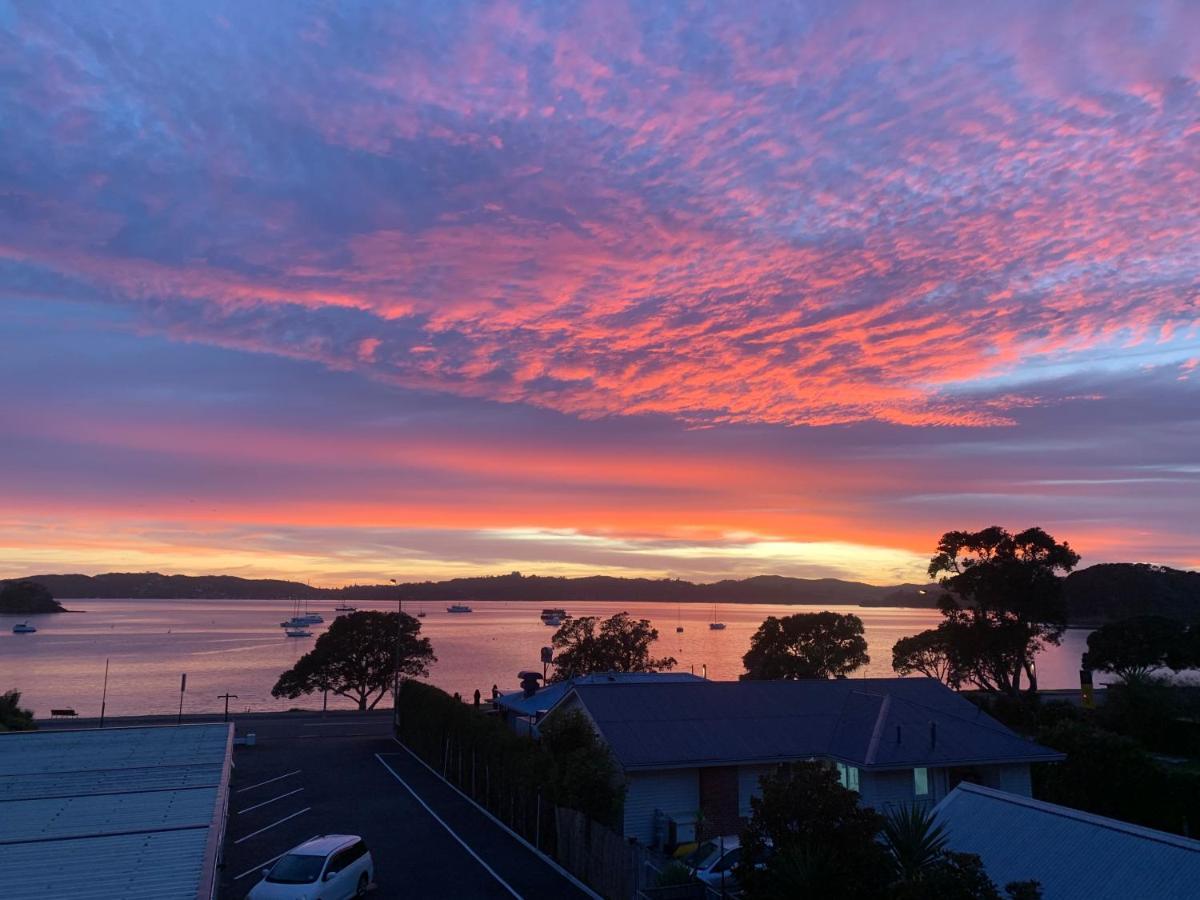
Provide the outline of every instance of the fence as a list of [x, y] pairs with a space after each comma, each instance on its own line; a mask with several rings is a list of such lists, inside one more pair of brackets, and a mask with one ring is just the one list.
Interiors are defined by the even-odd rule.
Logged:
[[646, 880], [646, 851], [581, 812], [554, 804], [553, 788], [546, 777], [553, 767], [547, 751], [528, 737], [517, 735], [499, 720], [454, 700], [428, 685], [408, 681], [401, 688], [397, 735], [408, 747], [448, 781], [539, 850], [549, 856], [608, 900], [634, 900]]

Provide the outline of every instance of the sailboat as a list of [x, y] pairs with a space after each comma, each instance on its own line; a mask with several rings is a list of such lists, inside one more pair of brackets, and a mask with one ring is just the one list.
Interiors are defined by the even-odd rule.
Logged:
[[676, 630], [677, 633], [684, 633], [684, 628], [681, 623], [681, 606], [677, 601], [677, 620], [680, 624], [677, 625]]
[[292, 618], [279, 623], [282, 628], [289, 629], [302, 629], [306, 626], [312, 623], [310, 619], [300, 613], [300, 602], [297, 598], [294, 602]]
[[716, 606], [714, 603], [713, 610], [713, 618], [709, 625], [710, 630], [724, 630], [726, 627], [725, 623], [717, 621], [716, 616]]

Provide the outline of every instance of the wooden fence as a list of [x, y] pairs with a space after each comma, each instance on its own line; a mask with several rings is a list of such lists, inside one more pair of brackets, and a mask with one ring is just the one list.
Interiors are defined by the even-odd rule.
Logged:
[[634, 900], [645, 885], [647, 869], [646, 851], [640, 846], [630, 842], [625, 838], [574, 810], [559, 807], [555, 809], [557, 859], [561, 865], [608, 900]]

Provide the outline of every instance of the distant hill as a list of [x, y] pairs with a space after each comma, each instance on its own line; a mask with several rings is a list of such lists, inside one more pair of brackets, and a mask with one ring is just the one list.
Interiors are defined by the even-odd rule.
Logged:
[[434, 602], [475, 601], [525, 601], [545, 603], [586, 602], [755, 602], [817, 604], [933, 606], [932, 596], [922, 595], [917, 585], [878, 586], [835, 579], [809, 579], [766, 576], [701, 584], [675, 579], [624, 578], [604, 576], [570, 578], [512, 574], [393, 585], [353, 585], [341, 588], [317, 588], [297, 582], [268, 579], [245, 579], [233, 576], [189, 576], [152, 573], [112, 573], [94, 576], [76, 574], [31, 576], [27, 579], [43, 585], [60, 598], [244, 599], [314, 599], [375, 600], [395, 598], [402, 592], [406, 600]]
[[0, 583], [0, 614], [29, 615], [67, 612], [53, 597], [52, 593], [42, 584], [29, 580], [15, 580]]
[[1190, 622], [1200, 621], [1200, 572], [1181, 570], [1139, 563], [1097, 564], [1072, 573], [1066, 578], [1064, 589], [1068, 605], [1069, 619], [1073, 624], [1094, 625], [1138, 615], [1155, 614]]
[[[466, 601], [522, 601], [549, 604], [580, 602], [645, 602], [818, 604], [934, 608], [940, 587], [909, 584], [882, 586], [830, 578], [810, 579], [768, 575], [703, 584], [680, 580], [594, 576], [571, 578], [513, 574], [392, 585], [355, 585], [339, 588], [317, 588], [297, 582], [272, 579], [245, 579], [233, 576], [189, 576], [152, 573], [113, 573], [101, 575], [35, 575], [27, 579], [42, 584], [58, 598], [235, 599], [320, 599], [378, 601], [404, 596], [405, 600], [435, 603]], [[1154, 613], [1190, 621], [1200, 621], [1200, 573], [1143, 564], [1098, 564], [1072, 573], [1064, 582], [1071, 625], [1090, 626], [1133, 615]]]

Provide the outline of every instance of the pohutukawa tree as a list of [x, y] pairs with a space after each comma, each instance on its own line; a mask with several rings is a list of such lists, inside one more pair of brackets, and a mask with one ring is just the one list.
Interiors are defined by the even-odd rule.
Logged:
[[1189, 667], [1190, 662], [1187, 658], [1188, 630], [1183, 623], [1166, 617], [1149, 615], [1130, 618], [1106, 624], [1089, 635], [1087, 641], [1088, 648], [1083, 658], [1083, 665], [1087, 668], [1114, 673], [1126, 682], [1143, 678], [1155, 670], [1168, 668], [1176, 670]]
[[[1058, 645], [1066, 626], [1067, 612], [1062, 590], [1063, 577], [1079, 563], [1079, 556], [1064, 542], [1060, 543], [1037, 526], [1014, 535], [996, 525], [976, 532], [954, 531], [943, 534], [928, 570], [931, 578], [939, 578], [946, 591], [938, 603], [945, 620], [937, 630], [948, 654], [947, 664], [954, 679], [971, 682], [984, 689], [1015, 695], [1021, 691], [1022, 674], [1028, 678], [1029, 691], [1037, 691], [1035, 656], [1046, 644]], [[928, 638], [926, 650], [938, 643]], [[901, 659], [912, 661], [906, 651]]]
[[292, 668], [281, 675], [271, 692], [273, 696], [294, 699], [305, 694], [327, 691], [354, 700], [360, 710], [374, 709], [379, 701], [393, 686], [399, 660], [399, 674], [411, 677], [427, 677], [429, 664], [436, 661], [429, 639], [420, 637], [420, 622], [412, 616], [394, 612], [360, 611], [336, 618], [327, 631], [318, 638], [313, 649], [300, 658]]
[[656, 658], [651, 656], [651, 646], [658, 637], [658, 632], [647, 619], [633, 620], [625, 611], [602, 621], [598, 616], [586, 616], [570, 619], [561, 625], [552, 638], [552, 644], [556, 651], [554, 658], [554, 671], [550, 677], [550, 681], [561, 681], [584, 675], [606, 672], [649, 672], [672, 668], [677, 661], [669, 656]]
[[752, 637], [750, 649], [742, 658], [747, 672], [740, 677], [744, 680], [790, 679], [820, 679], [843, 677], [870, 661], [861, 619], [854, 615], [824, 611], [812, 613], [800, 613], [784, 617], [768, 617]]

